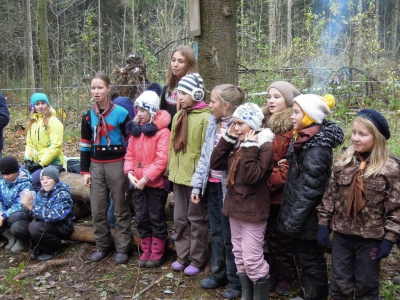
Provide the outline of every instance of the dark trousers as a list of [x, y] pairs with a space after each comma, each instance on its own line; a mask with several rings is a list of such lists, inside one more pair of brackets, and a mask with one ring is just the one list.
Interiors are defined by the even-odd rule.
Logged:
[[368, 300], [379, 299], [379, 282], [380, 260], [372, 260], [370, 253], [373, 252], [373, 248], [379, 248], [380, 240], [368, 239], [360, 237], [346, 235], [335, 232], [334, 234], [332, 250], [332, 271], [330, 291], [331, 296], [336, 300], [341, 300], [354, 299], [359, 299]]
[[290, 237], [278, 231], [277, 226], [277, 220], [279, 213], [280, 205], [275, 204], [271, 204], [270, 209], [270, 214], [266, 231], [266, 237], [268, 249], [267, 261], [270, 267], [270, 278], [279, 282], [284, 281], [282, 282], [290, 283], [294, 281], [297, 276], [295, 264], [292, 251], [292, 247]]
[[135, 218], [140, 238], [154, 236], [161, 239], [165, 239], [168, 236], [166, 219], [165, 212], [165, 207], [167, 200], [168, 194], [162, 187], [161, 189], [157, 188], [145, 187], [144, 190], [139, 190], [135, 189], [133, 193], [134, 197], [134, 202]]
[[316, 240], [312, 241], [301, 240], [292, 238], [292, 250], [295, 256], [296, 263], [301, 270], [300, 279], [300, 283], [303, 294], [302, 298], [309, 300], [326, 300], [328, 296], [328, 282], [326, 260], [324, 254], [324, 249], [319, 246]]
[[6, 227], [11, 228], [11, 227], [14, 223], [19, 221], [22, 220], [26, 219], [28, 216], [28, 214], [25, 214], [21, 212], [16, 212], [12, 214], [11, 215], [7, 220], [5, 223], [4, 221], [2, 226], [0, 226], [0, 236], [6, 228]]
[[221, 183], [213, 183], [209, 182], [208, 185], [207, 197], [208, 205], [208, 213], [211, 236], [211, 248], [212, 252], [211, 257], [211, 277], [218, 281], [228, 281], [230, 288], [240, 290], [240, 283], [239, 278], [236, 273], [237, 272], [234, 255], [232, 251], [231, 232], [230, 227], [229, 218], [222, 214], [223, 198], [222, 186]]

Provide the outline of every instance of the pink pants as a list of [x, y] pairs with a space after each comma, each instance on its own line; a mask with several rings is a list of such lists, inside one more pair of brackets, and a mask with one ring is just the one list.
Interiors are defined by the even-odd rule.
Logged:
[[246, 273], [249, 278], [254, 282], [261, 278], [266, 277], [269, 273], [269, 265], [264, 259], [263, 251], [264, 237], [267, 224], [267, 221], [259, 222], [244, 222], [233, 218], [229, 218], [230, 220], [231, 233], [232, 237], [233, 251], [235, 257], [235, 261], [238, 273]]

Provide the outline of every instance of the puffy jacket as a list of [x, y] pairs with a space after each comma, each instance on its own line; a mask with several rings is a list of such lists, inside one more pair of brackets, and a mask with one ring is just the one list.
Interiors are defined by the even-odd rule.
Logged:
[[0, 175], [0, 202], [2, 215], [4, 219], [8, 219], [13, 213], [18, 212], [23, 212], [24, 208], [20, 201], [20, 196], [21, 192], [25, 189], [32, 191], [33, 189], [30, 175], [28, 171], [24, 169], [20, 169], [18, 177], [11, 183], [7, 181]]
[[3, 148], [3, 131], [4, 127], [6, 127], [9, 122], [10, 118], [9, 112], [6, 100], [3, 94], [1, 92], [0, 95], [0, 150], [4, 149]]
[[[127, 148], [127, 152], [125, 156], [124, 169], [125, 174], [129, 171], [133, 171], [136, 178], [140, 179], [144, 176], [150, 180], [146, 185], [147, 186], [155, 188], [163, 188], [164, 182], [164, 178], [163, 174], [166, 169], [168, 160], [168, 153], [170, 138], [170, 132], [168, 128], [171, 119], [169, 113], [163, 110], [159, 110], [153, 122], [156, 128], [153, 137], [150, 132], [143, 132], [137, 137], [133, 136], [129, 139], [129, 143]], [[132, 134], [134, 124], [139, 130], [139, 125], [133, 121], [128, 123], [127, 128], [127, 134]]]
[[200, 159], [202, 146], [204, 142], [208, 123], [208, 119], [211, 114], [211, 110], [207, 107], [199, 108], [193, 110], [188, 113], [188, 127], [187, 146], [185, 154], [181, 151], [175, 152], [173, 148], [173, 139], [175, 135], [175, 126], [178, 119], [182, 112], [181, 109], [174, 117], [172, 123], [171, 140], [170, 138], [168, 167], [169, 173], [169, 180], [177, 184], [183, 184], [181, 185], [191, 186], [191, 179], [194, 173], [199, 160]]
[[55, 116], [55, 112], [52, 108], [52, 115], [48, 121], [47, 125], [43, 125], [43, 114], [33, 113], [32, 116], [36, 121], [31, 126], [28, 130], [25, 151], [25, 160], [30, 160], [41, 165], [43, 167], [50, 165], [62, 165], [64, 160], [63, 153], [63, 125]]
[[387, 163], [380, 175], [373, 178], [368, 178], [364, 179], [365, 205], [357, 215], [357, 220], [355, 223], [352, 216], [346, 216], [348, 192], [352, 181], [353, 175], [359, 168], [359, 160], [355, 165], [350, 167], [334, 166], [328, 187], [325, 192], [323, 199], [322, 204], [317, 207], [318, 213], [318, 221], [319, 225], [330, 226], [333, 230], [343, 234], [359, 236], [365, 238], [382, 240], [386, 239], [394, 243], [399, 242], [400, 228], [400, 203], [399, 199], [400, 189], [400, 166], [392, 157]]
[[332, 149], [341, 144], [344, 136], [343, 132], [337, 124], [324, 119], [320, 131], [314, 136], [302, 145], [296, 156], [294, 149], [294, 139], [289, 147], [287, 158], [290, 165], [288, 173], [288, 178], [284, 190], [284, 197], [278, 218], [278, 230], [287, 235], [298, 239], [307, 240], [316, 240], [318, 227], [317, 209], [316, 208], [322, 201], [323, 195], [331, 174], [332, 160]]

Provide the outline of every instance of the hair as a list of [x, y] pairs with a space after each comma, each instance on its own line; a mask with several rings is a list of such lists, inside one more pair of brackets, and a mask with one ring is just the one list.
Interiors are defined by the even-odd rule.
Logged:
[[239, 106], [244, 103], [245, 97], [246, 95], [244, 90], [241, 86], [237, 86], [230, 84], [222, 84], [214, 87], [212, 91], [213, 91], [222, 102], [225, 102], [230, 104], [230, 114], [234, 114], [233, 113], [237, 108]]
[[97, 73], [92, 77], [91, 82], [94, 79], [99, 79], [105, 82], [105, 83], [107, 87], [111, 85], [110, 79], [108, 75], [107, 74], [102, 72], [99, 72]]
[[[53, 112], [53, 110], [46, 102], [47, 107], [45, 112], [43, 114], [43, 126], [47, 126], [49, 120], [52, 116]], [[30, 113], [29, 116], [28, 123], [27, 125], [28, 129], [38, 120], [35, 118], [33, 118], [33, 114], [36, 113], [35, 109], [33, 108]]]
[[[365, 172], [363, 175], [363, 178], [374, 177], [380, 174], [382, 170], [385, 166], [389, 159], [390, 155], [389, 150], [387, 146], [385, 137], [381, 134], [373, 123], [367, 119], [362, 117], [356, 117], [354, 120], [365, 126], [369, 132], [373, 135], [375, 139], [373, 148], [370, 157], [370, 162], [367, 164]], [[337, 165], [344, 167], [354, 165], [356, 162], [355, 149], [353, 145], [350, 145], [338, 159]]]
[[170, 94], [178, 84], [179, 81], [177, 77], [173, 75], [171, 65], [171, 61], [173, 56], [177, 51], [184, 57], [187, 69], [185, 73], [189, 74], [197, 72], [197, 64], [193, 49], [187, 46], [186, 46], [181, 45], [176, 48], [175, 49], [172, 53], [169, 61], [167, 74], [166, 78], [167, 86], [167, 93]]

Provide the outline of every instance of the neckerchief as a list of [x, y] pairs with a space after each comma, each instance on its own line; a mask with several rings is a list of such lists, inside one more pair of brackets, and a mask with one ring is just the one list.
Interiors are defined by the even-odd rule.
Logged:
[[315, 125], [317, 126], [312, 126], [301, 130], [297, 132], [296, 130], [294, 133], [294, 150], [297, 155], [302, 145], [309, 140], [319, 132], [322, 126], [320, 125]]
[[179, 117], [175, 126], [175, 135], [173, 141], [173, 147], [175, 152], [183, 151], [181, 152], [183, 153], [187, 152], [186, 151], [187, 140], [188, 128], [188, 113], [195, 109], [195, 108], [191, 107], [191, 108], [184, 109]]
[[116, 106], [109, 100], [107, 100], [107, 103], [103, 112], [101, 113], [100, 114], [100, 109], [97, 102], [93, 103], [92, 107], [91, 108], [95, 113], [98, 117], [98, 122], [95, 129], [96, 131], [96, 135], [94, 141], [95, 144], [100, 142], [101, 136], [100, 137], [101, 126], [103, 126], [104, 130], [108, 143], [108, 148], [110, 145], [111, 141], [109, 137], [109, 131], [107, 122], [105, 116]]

